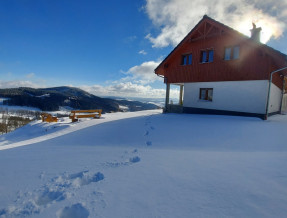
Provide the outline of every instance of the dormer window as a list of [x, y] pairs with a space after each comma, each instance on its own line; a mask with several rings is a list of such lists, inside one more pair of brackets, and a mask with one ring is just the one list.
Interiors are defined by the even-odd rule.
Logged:
[[234, 60], [239, 59], [240, 49], [240, 47], [239, 46], [235, 46], [233, 47], [226, 47], [225, 50], [224, 60]]
[[182, 55], [182, 63], [180, 64], [185, 65], [191, 65], [192, 63], [192, 54], [188, 54], [186, 55]]
[[201, 55], [200, 62], [203, 63], [208, 63], [213, 62], [214, 52], [214, 50], [212, 49], [206, 49], [208, 50], [203, 50], [201, 51]]

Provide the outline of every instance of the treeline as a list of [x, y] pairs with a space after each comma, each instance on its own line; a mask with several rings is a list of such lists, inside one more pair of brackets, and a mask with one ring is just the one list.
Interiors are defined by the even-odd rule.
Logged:
[[0, 126], [0, 133], [2, 134], [10, 132], [31, 122], [32, 121], [28, 118], [18, 117], [13, 117], [5, 116], [1, 119]]
[[65, 99], [65, 98], [61, 96], [57, 96], [57, 95], [45, 98], [41, 98], [27, 95], [22, 95], [18, 96], [13, 96], [8, 99], [3, 101], [3, 104], [13, 106], [11, 105], [24, 106], [33, 107], [38, 108], [44, 111], [54, 111], [59, 110], [59, 105], [60, 107], [63, 103]]
[[9, 109], [2, 106], [1, 108], [0, 106], [0, 115], [2, 114], [3, 116], [3, 114], [14, 116], [29, 117], [31, 119], [37, 119], [37, 120], [41, 119], [41, 113], [43, 112], [39, 111], [32, 111], [24, 110], [20, 110], [16, 109], [18, 110]]
[[40, 119], [40, 112], [28, 111], [21, 110], [17, 111], [13, 111], [3, 110], [4, 109], [0, 110], [0, 134], [4, 134], [12, 131], [27, 124], [33, 120], [38, 119]]

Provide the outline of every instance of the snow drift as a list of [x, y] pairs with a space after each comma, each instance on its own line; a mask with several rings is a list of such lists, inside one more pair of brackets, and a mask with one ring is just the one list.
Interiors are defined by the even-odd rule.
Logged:
[[128, 113], [105, 114], [100, 120], [83, 120], [73, 124], [63, 118], [60, 123], [49, 124], [38, 122], [32, 123], [11, 133], [1, 137], [0, 156], [0, 217], [285, 217], [287, 200], [287, 147], [286, 138], [287, 116], [277, 115], [266, 121], [254, 118], [201, 115], [173, 114], [161, 114], [160, 110]]

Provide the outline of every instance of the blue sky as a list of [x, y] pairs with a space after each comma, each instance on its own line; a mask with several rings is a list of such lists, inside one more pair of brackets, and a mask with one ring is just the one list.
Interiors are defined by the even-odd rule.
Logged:
[[[274, 2], [270, 0], [262, 2], [258, 0], [245, 1], [231, 0], [227, 4], [224, 0], [210, 1], [211, 7], [198, 0], [112, 0], [108, 1], [86, 0], [10, 0], [0, 2], [0, 88], [24, 86], [39, 87], [47, 87], [67, 85], [79, 87], [94, 94], [102, 96], [153, 97], [164, 97], [165, 89], [162, 79], [155, 76], [153, 70], [160, 62], [193, 27], [205, 14], [238, 30], [247, 34], [253, 22], [262, 27], [264, 36], [270, 39], [267, 44], [282, 52], [287, 54], [286, 36], [287, 2], [282, 0]], [[175, 90], [170, 94], [177, 95], [177, 91]]]

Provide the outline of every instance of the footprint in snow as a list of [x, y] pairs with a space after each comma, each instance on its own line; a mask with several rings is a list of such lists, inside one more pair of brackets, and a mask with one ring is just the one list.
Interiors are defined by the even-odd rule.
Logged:
[[66, 192], [65, 194], [64, 190], [51, 190], [47, 188], [37, 197], [36, 202], [36, 204], [39, 206], [44, 206], [49, 204], [53, 202], [61, 201], [66, 199], [67, 197]]
[[113, 168], [115, 168], [125, 166], [132, 165], [130, 164], [136, 163], [140, 161], [140, 157], [137, 156], [129, 158], [129, 160], [124, 162], [107, 162], [103, 165]]
[[81, 186], [88, 185], [93, 182], [97, 182], [104, 179], [104, 175], [100, 172], [97, 173], [93, 175], [90, 175], [88, 170], [84, 171], [77, 173], [64, 176], [60, 176], [53, 179], [52, 178], [52, 182], [47, 184], [45, 188], [39, 195], [36, 200], [37, 205], [42, 206], [48, 205], [48, 204], [56, 202], [65, 200], [68, 196], [67, 191], [70, 187], [75, 188], [80, 188]]
[[151, 123], [150, 118], [151, 117], [148, 117], [145, 122], [145, 126], [149, 125]]
[[[91, 175], [88, 170], [72, 174], [65, 175], [61, 175], [50, 180], [42, 189], [36, 190], [32, 192], [28, 192], [23, 194], [20, 193], [16, 201], [16, 205], [8, 208], [0, 209], [0, 216], [9, 217], [18, 217], [30, 216], [34, 214], [38, 214], [45, 208], [51, 204], [62, 201], [68, 198], [73, 195], [73, 190], [85, 185], [92, 183], [98, 182], [104, 179], [104, 174], [98, 172], [92, 175]], [[62, 212], [59, 217], [89, 217], [84, 214], [85, 208], [77, 204], [70, 207], [64, 208]], [[80, 216], [69, 216], [71, 210], [75, 215], [80, 214]]]
[[104, 175], [103, 174], [99, 172], [91, 176], [88, 174], [88, 170], [69, 175], [68, 178], [71, 181], [71, 185], [75, 187], [80, 187], [84, 185], [88, 185], [93, 182], [97, 182], [104, 179]]
[[8, 209], [1, 209], [0, 212], [0, 217], [26, 217], [30, 216], [34, 214], [39, 214], [40, 212], [40, 208], [32, 201], [27, 202], [24, 206], [20, 206], [18, 207], [14, 205], [9, 207]]
[[129, 159], [130, 164], [131, 163], [135, 163], [140, 162], [140, 157], [136, 156]]
[[68, 206], [64, 208], [57, 212], [57, 217], [60, 218], [87, 218], [89, 216], [89, 212], [80, 202], [69, 207]]
[[148, 146], [152, 146], [152, 142], [150, 141], [146, 141], [146, 145]]

